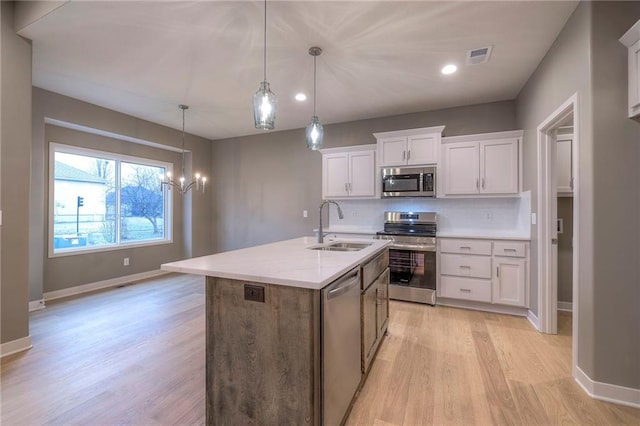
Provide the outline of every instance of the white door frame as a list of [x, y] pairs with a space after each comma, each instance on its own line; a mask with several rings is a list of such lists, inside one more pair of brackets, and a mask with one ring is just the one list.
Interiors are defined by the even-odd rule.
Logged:
[[578, 202], [579, 192], [579, 181], [578, 153], [579, 147], [578, 94], [575, 93], [544, 120], [537, 128], [538, 158], [538, 208], [539, 216], [537, 238], [538, 236], [538, 292], [539, 310], [538, 314], [540, 331], [544, 333], [557, 334], [557, 245], [552, 244], [552, 239], [557, 238], [557, 193], [555, 175], [556, 160], [555, 131], [564, 119], [573, 114], [574, 137], [572, 145], [572, 159], [574, 179], [573, 240], [573, 366], [575, 370], [577, 356], [578, 293], [579, 287], [578, 248], [579, 228], [578, 224], [579, 216]]

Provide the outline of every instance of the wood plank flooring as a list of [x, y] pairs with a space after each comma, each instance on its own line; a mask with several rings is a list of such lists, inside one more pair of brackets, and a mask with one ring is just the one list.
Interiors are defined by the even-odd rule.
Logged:
[[[46, 309], [31, 314], [31, 333], [34, 349], [2, 359], [0, 374], [0, 425], [182, 425], [203, 424], [205, 419], [204, 362], [204, 281], [201, 277], [169, 275], [132, 285], [49, 303]], [[571, 378], [571, 317], [559, 317], [559, 335], [550, 336], [537, 333], [524, 318], [399, 302], [391, 302], [389, 331], [346, 425], [418, 425], [477, 424], [553, 425], [557, 424], [640, 425], [640, 410], [594, 400], [588, 397]]]

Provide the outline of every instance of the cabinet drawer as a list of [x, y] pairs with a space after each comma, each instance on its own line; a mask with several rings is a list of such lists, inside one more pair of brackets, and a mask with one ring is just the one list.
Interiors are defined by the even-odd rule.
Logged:
[[525, 242], [496, 241], [494, 244], [494, 252], [493, 252], [495, 256], [516, 257], [525, 257]]
[[440, 239], [440, 244], [441, 252], [446, 253], [474, 254], [485, 255], [491, 255], [491, 241], [481, 240], [446, 239]]
[[361, 289], [363, 290], [369, 287], [370, 284], [374, 282], [385, 270], [389, 264], [389, 253], [386, 248], [383, 252], [376, 257], [365, 264], [362, 269], [362, 278]]
[[483, 302], [491, 302], [491, 280], [468, 278], [441, 276], [441, 282], [440, 295], [443, 297], [468, 300]]
[[442, 254], [440, 268], [441, 274], [467, 277], [486, 278], [491, 278], [491, 258], [487, 256], [452, 254]]

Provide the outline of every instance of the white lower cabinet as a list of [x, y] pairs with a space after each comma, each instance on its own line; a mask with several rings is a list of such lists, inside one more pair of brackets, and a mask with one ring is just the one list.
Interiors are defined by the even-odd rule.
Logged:
[[525, 241], [501, 240], [469, 239], [439, 238], [439, 286], [437, 291], [438, 297], [461, 300], [519, 307], [528, 307], [528, 273], [529, 243]]
[[484, 279], [467, 278], [452, 276], [441, 276], [441, 289], [440, 293], [441, 297], [469, 300], [483, 302], [491, 302], [492, 300], [491, 291], [492, 293], [491, 281]]
[[516, 258], [494, 257], [495, 273], [493, 279], [492, 294], [491, 299], [492, 303], [519, 306], [525, 306], [526, 299], [525, 294], [526, 284], [525, 280], [526, 262], [525, 258]]

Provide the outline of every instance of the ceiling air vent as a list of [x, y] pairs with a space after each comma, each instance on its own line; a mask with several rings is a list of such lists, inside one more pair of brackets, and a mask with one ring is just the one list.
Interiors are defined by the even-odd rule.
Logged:
[[492, 46], [483, 47], [474, 49], [467, 51], [467, 55], [466, 64], [469, 65], [473, 65], [488, 62], [492, 50]]

